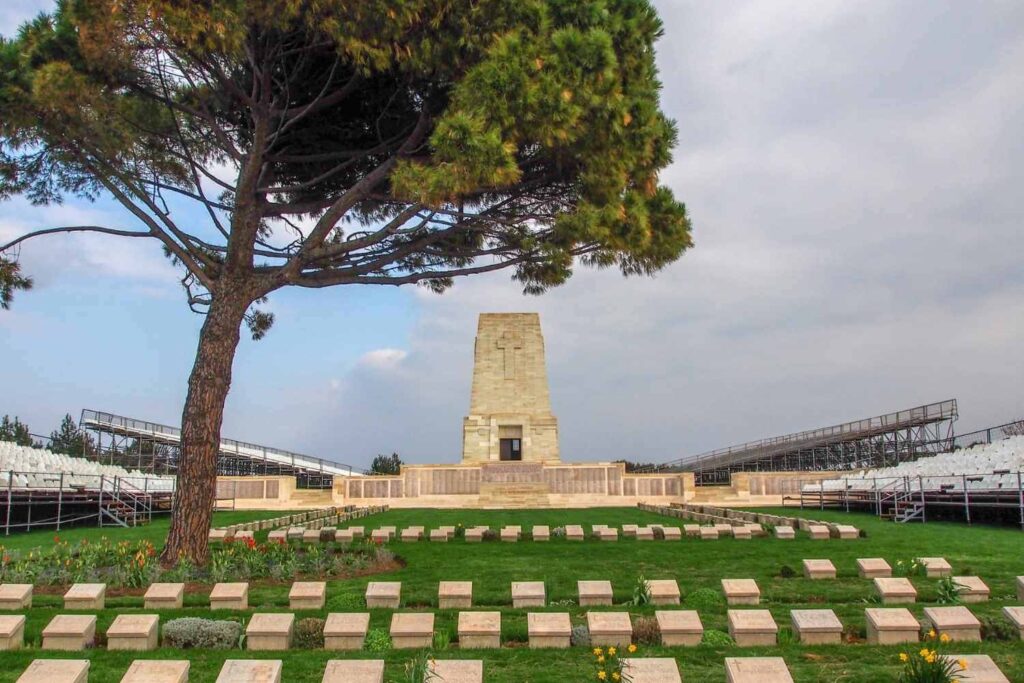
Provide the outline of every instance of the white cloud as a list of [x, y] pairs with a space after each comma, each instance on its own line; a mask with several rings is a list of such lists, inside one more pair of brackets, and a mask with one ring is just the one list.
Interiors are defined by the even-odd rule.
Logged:
[[370, 351], [362, 355], [358, 361], [358, 365], [365, 367], [381, 370], [390, 370], [396, 368], [407, 356], [407, 352], [403, 350], [391, 348], [383, 348]]

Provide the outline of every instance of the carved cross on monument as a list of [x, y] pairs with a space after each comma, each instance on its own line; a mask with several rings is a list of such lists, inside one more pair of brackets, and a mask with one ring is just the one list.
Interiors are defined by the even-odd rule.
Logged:
[[522, 338], [520, 334], [506, 330], [497, 341], [497, 348], [504, 352], [504, 375], [505, 379], [514, 379], [516, 375], [515, 350], [523, 348]]

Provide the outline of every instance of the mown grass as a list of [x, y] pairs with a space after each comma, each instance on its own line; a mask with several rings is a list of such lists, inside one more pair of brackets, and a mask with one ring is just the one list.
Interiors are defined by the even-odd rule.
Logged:
[[[468, 544], [460, 540], [447, 543], [392, 543], [392, 548], [405, 562], [404, 568], [388, 574], [329, 583], [326, 609], [296, 615], [325, 617], [331, 611], [361, 611], [364, 588], [370, 579], [403, 581], [403, 609], [434, 609], [436, 629], [456, 633], [457, 611], [437, 610], [437, 583], [442, 580], [473, 580], [475, 607], [501, 610], [503, 641], [526, 641], [526, 612], [511, 608], [510, 583], [516, 580], [542, 580], [547, 584], [549, 602], [575, 601], [577, 579], [607, 579], [613, 583], [616, 607], [600, 609], [627, 609], [635, 616], [654, 614], [655, 607], [625, 607], [637, 576], [642, 573], [649, 579], [676, 578], [685, 598], [703, 587], [719, 593], [721, 578], [755, 578], [762, 589], [762, 606], [770, 610], [781, 628], [780, 645], [770, 648], [711, 647], [681, 648], [643, 647], [640, 655], [676, 657], [685, 681], [723, 682], [725, 656], [784, 656], [797, 682], [892, 682], [899, 673], [898, 648], [855, 643], [838, 646], [803, 646], [793, 642], [789, 619], [790, 609], [829, 607], [845, 624], [863, 633], [865, 608], [871, 606], [871, 583], [856, 576], [857, 557], [884, 557], [891, 562], [923, 555], [944, 555], [953, 565], [955, 574], [979, 574], [992, 588], [992, 601], [969, 607], [977, 615], [999, 618], [1002, 605], [1017, 604], [1013, 577], [1024, 574], [1024, 536], [1020, 531], [949, 524], [897, 525], [869, 516], [806, 510], [804, 516], [820, 519], [842, 519], [867, 530], [868, 538], [851, 541], [812, 541], [802, 534], [792, 543], [771, 539], [667, 542], [624, 539], [611, 543], [588, 539], [582, 543], [566, 541]], [[151, 653], [121, 653], [98, 649], [90, 652], [92, 682], [118, 681], [134, 658], [188, 658], [192, 663], [191, 681], [212, 682], [225, 658], [283, 658], [285, 681], [319, 681], [329, 658], [384, 658], [387, 681], [401, 681], [412, 651], [342, 653], [308, 650], [272, 653], [178, 651], [165, 648]], [[658, 523], [677, 524], [681, 522], [633, 509], [499, 511], [465, 510], [396, 510], [361, 521], [368, 529], [382, 525], [435, 527], [446, 524], [522, 525], [527, 533], [531, 525], [595, 524]], [[507, 646], [497, 650], [460, 651], [456, 646], [435, 654], [441, 658], [482, 658], [487, 682], [557, 683], [592, 680], [588, 650], [538, 650]], [[40, 630], [62, 609], [58, 595], [38, 595], [28, 618], [26, 636], [30, 649], [0, 655], [0, 681], [14, 681], [32, 659], [39, 656]], [[989, 654], [1012, 681], [1024, 681], [1024, 647], [1020, 641], [956, 644], [952, 652]], [[253, 588], [248, 615], [257, 611], [287, 611], [287, 585]], [[802, 559], [830, 558], [839, 569], [835, 581], [810, 581], [799, 576]], [[188, 595], [184, 609], [160, 613], [162, 621], [181, 616], [239, 617], [238, 613], [211, 613], [202, 594]], [[107, 609], [98, 615], [101, 633], [119, 612], [142, 610], [141, 597], [108, 598]], [[697, 606], [706, 629], [728, 630], [725, 601]], [[911, 609], [918, 617], [937, 597], [936, 580], [913, 577], [920, 599]], [[547, 610], [570, 612], [574, 623], [585, 623], [586, 607], [552, 604]], [[388, 629], [392, 610], [372, 610], [371, 628]], [[796, 578], [778, 578], [784, 564], [797, 571]]]

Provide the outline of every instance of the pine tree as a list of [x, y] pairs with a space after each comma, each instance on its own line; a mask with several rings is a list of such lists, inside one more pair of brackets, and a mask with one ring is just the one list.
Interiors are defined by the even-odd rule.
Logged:
[[93, 442], [91, 437], [77, 425], [70, 414], [66, 414], [61, 423], [59, 429], [51, 433], [49, 447], [51, 451], [77, 457], [84, 457], [93, 453]]
[[[38, 204], [103, 194], [121, 204], [135, 219], [134, 226], [72, 225], [42, 227], [0, 246], [0, 304], [32, 283], [19, 270], [15, 252], [23, 241], [54, 233], [90, 232], [157, 242], [181, 271], [188, 306], [205, 315], [182, 415], [179, 487], [163, 560], [205, 563], [222, 417], [242, 325], [258, 340], [274, 321], [259, 305], [282, 287], [419, 284], [441, 293], [460, 277], [507, 268], [526, 292], [537, 294], [568, 280], [576, 266], [617, 267], [626, 275], [653, 273], [676, 260], [692, 244], [686, 208], [658, 180], [676, 140], [676, 125], [661, 112], [653, 46], [663, 29], [648, 0], [317, 0], [220, 0], [211, 3], [170, 0], [61, 0], [54, 11], [26, 24], [15, 39], [0, 42], [0, 198], [21, 194]], [[206, 221], [181, 208], [198, 206]]]
[[394, 452], [390, 455], [378, 454], [372, 461], [369, 473], [377, 475], [396, 475], [400, 474], [402, 462], [398, 454]]
[[36, 447], [41, 447], [40, 442], [33, 440], [28, 426], [20, 421], [16, 415], [12, 420], [8, 415], [4, 415], [0, 423], [0, 441], [12, 442], [21, 446]]

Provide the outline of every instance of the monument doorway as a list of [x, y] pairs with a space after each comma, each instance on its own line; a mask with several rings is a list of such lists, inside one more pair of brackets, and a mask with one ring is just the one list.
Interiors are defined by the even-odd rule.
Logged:
[[500, 461], [522, 461], [521, 439], [517, 438], [502, 438], [500, 441]]

